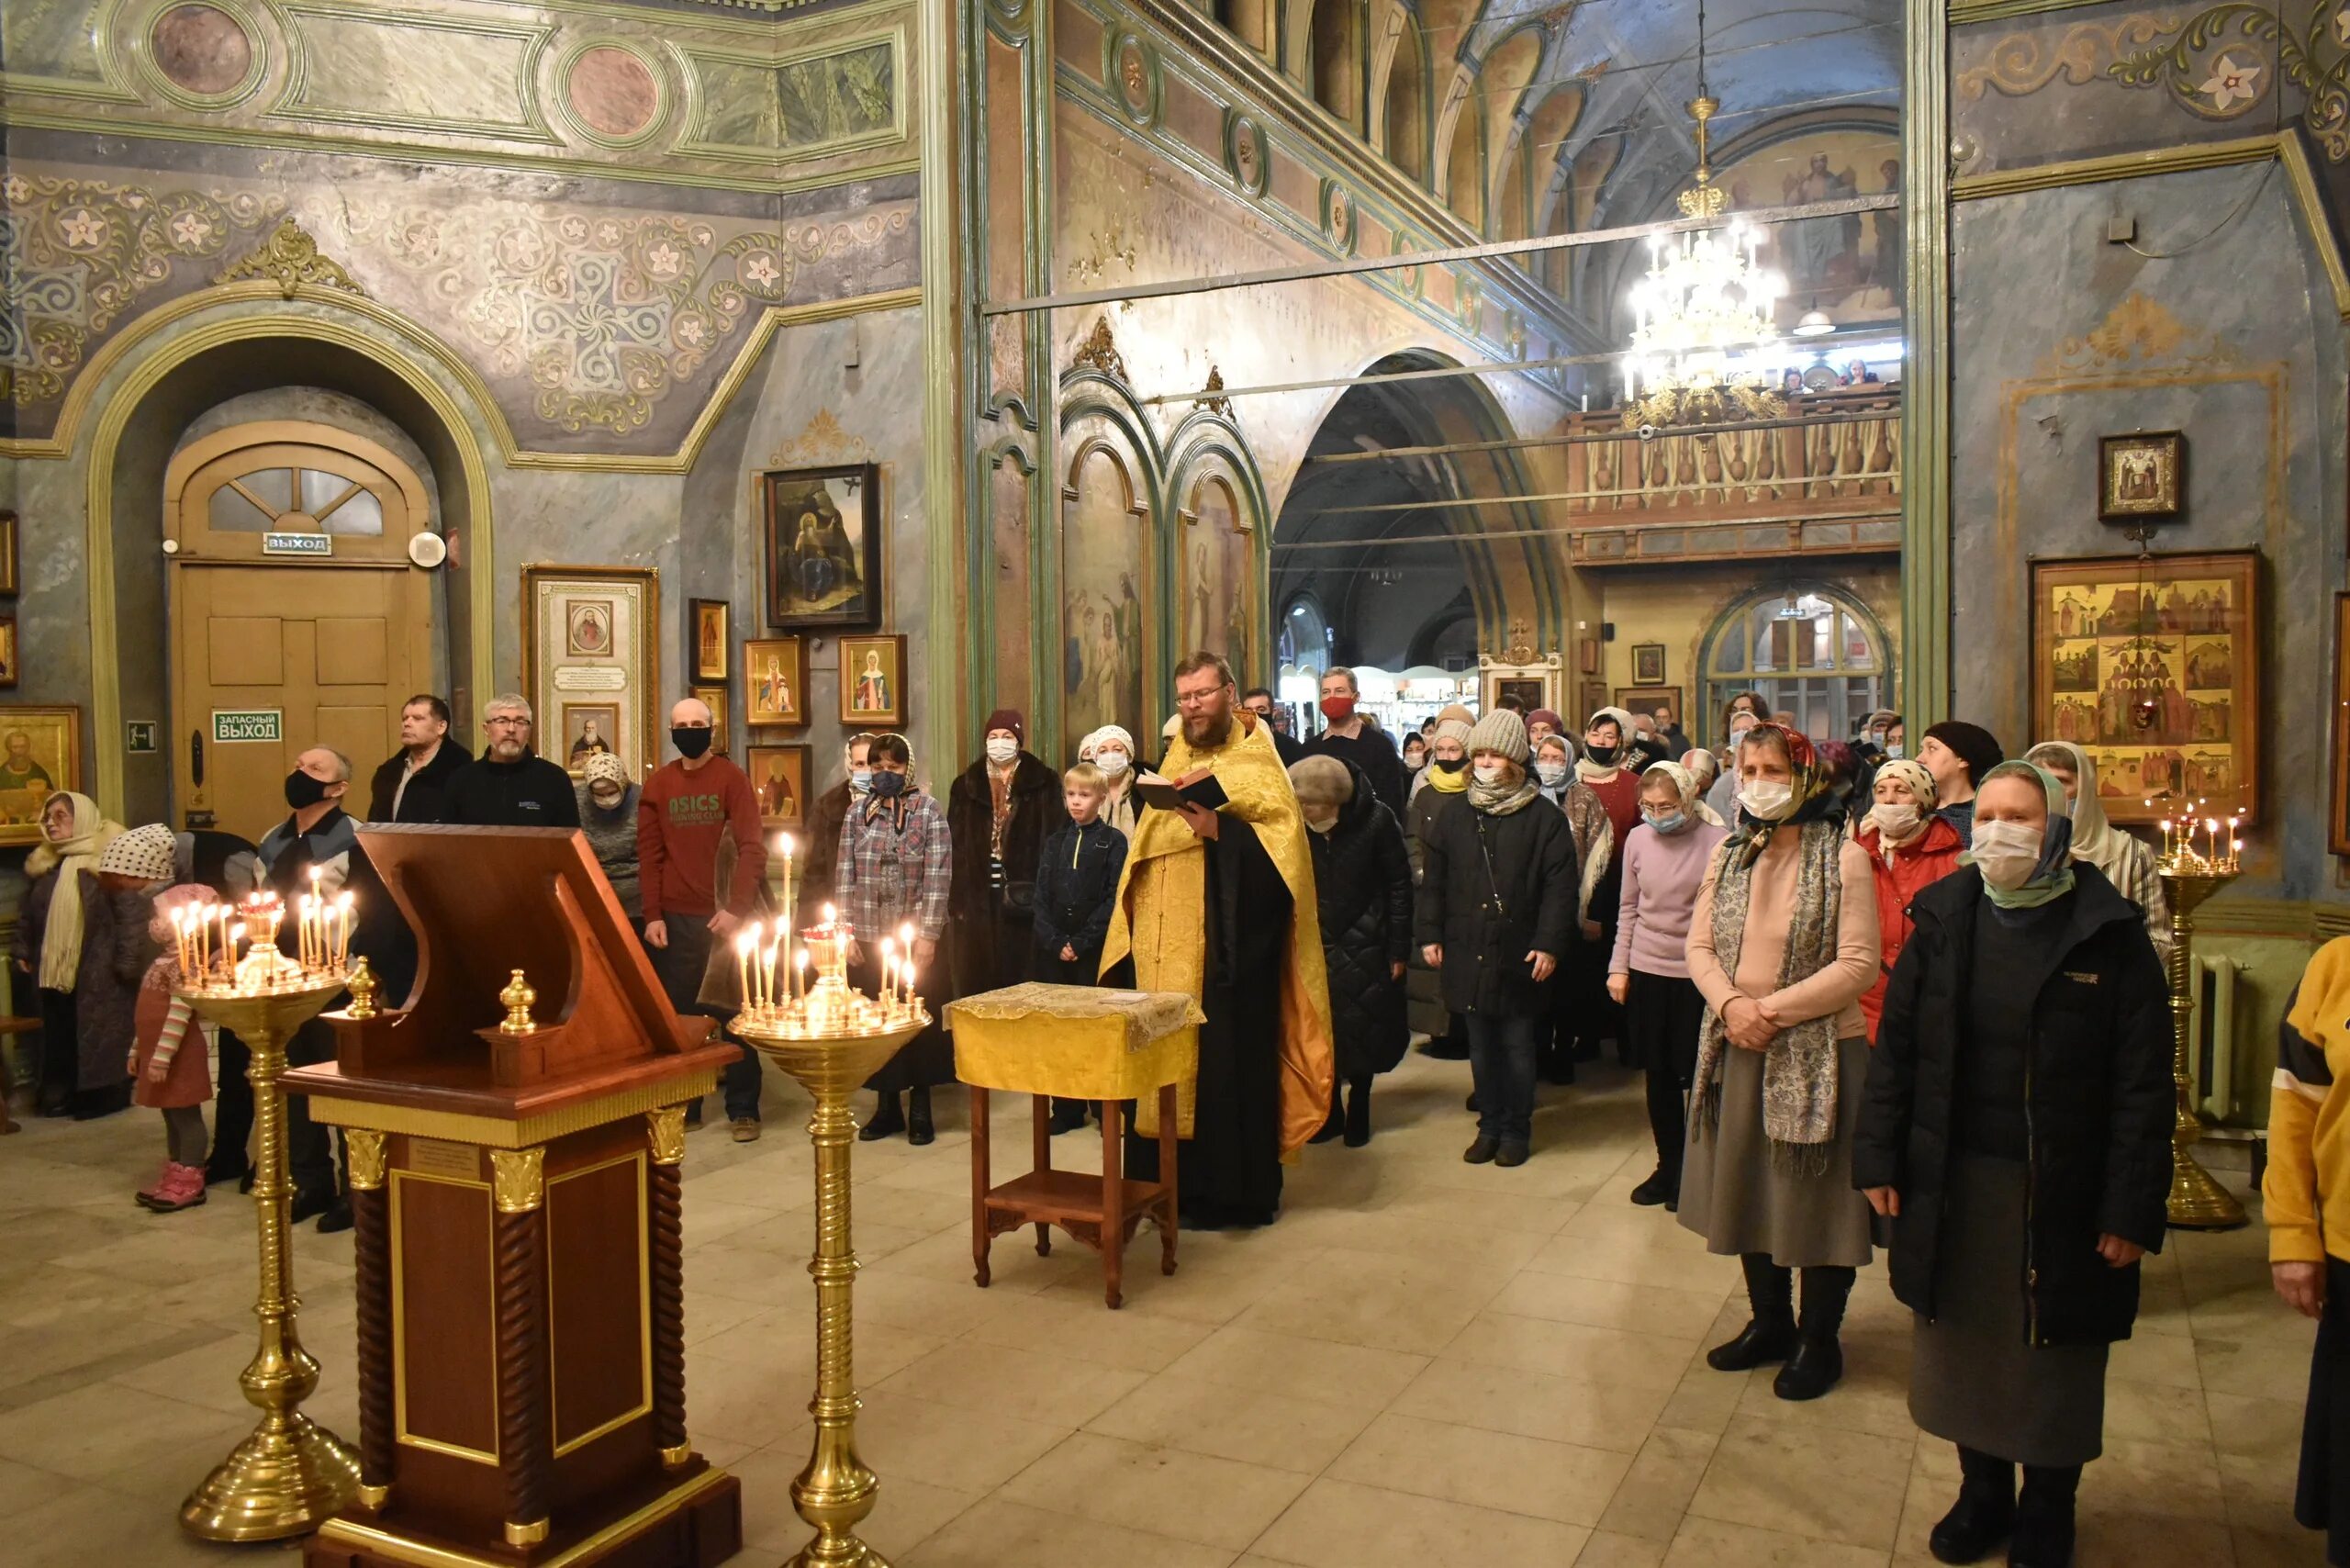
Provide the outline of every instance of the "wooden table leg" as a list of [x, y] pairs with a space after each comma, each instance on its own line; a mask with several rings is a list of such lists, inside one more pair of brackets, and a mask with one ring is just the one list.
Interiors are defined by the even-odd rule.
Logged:
[[[1052, 1170], [1049, 1118], [1050, 1097], [1043, 1094], [1032, 1095], [1033, 1171], [1041, 1174]], [[1041, 1221], [1036, 1224], [1036, 1250], [1039, 1256], [1050, 1256], [1050, 1225]]]
[[975, 1282], [983, 1289], [990, 1283], [990, 1252], [991, 1239], [987, 1198], [991, 1187], [990, 1148], [989, 1090], [974, 1084], [969, 1087], [972, 1162], [972, 1247], [975, 1267]]
[[1170, 1275], [1176, 1271], [1179, 1213], [1177, 1154], [1177, 1088], [1172, 1084], [1162, 1086], [1158, 1092], [1158, 1113], [1159, 1175], [1164, 1187], [1164, 1220], [1161, 1230], [1162, 1275]]
[[1122, 1306], [1123, 1252], [1125, 1242], [1125, 1220], [1123, 1162], [1123, 1103], [1112, 1098], [1102, 1103], [1102, 1220], [1101, 1233], [1106, 1302], [1111, 1310]]

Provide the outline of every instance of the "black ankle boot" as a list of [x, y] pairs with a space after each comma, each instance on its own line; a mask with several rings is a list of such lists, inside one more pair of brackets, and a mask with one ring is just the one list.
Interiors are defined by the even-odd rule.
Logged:
[[1795, 1350], [1774, 1381], [1774, 1390], [1778, 1398], [1795, 1402], [1823, 1396], [1840, 1380], [1843, 1370], [1840, 1337], [1841, 1325], [1856, 1271], [1849, 1267], [1807, 1267], [1803, 1270], [1801, 1316]]
[[2012, 1462], [1961, 1446], [1958, 1450], [1964, 1480], [1955, 1504], [1933, 1528], [1929, 1541], [1930, 1553], [1939, 1562], [1951, 1564], [1975, 1563], [2014, 1529], [2017, 1510], [2015, 1466]]
[[1792, 1305], [1793, 1271], [1774, 1265], [1766, 1253], [1747, 1253], [1740, 1256], [1752, 1313], [1749, 1324], [1736, 1338], [1707, 1351], [1707, 1363], [1717, 1371], [1741, 1372], [1784, 1359], [1795, 1349], [1796, 1326]]
[[1344, 1124], [1344, 1142], [1347, 1147], [1359, 1148], [1367, 1144], [1371, 1135], [1370, 1109], [1371, 1083], [1368, 1079], [1351, 1081], [1348, 1086]]
[[927, 1146], [934, 1140], [934, 1136], [929, 1087], [914, 1088], [910, 1093], [906, 1120], [908, 1142], [915, 1146]]
[[2070, 1568], [2076, 1540], [2075, 1504], [2082, 1467], [2043, 1467], [2025, 1465], [2008, 1560], [2010, 1568]]
[[1309, 1143], [1319, 1144], [1337, 1139], [1344, 1130], [1344, 1115], [1341, 1083], [1334, 1079], [1328, 1114], [1324, 1124], [1309, 1139]]
[[904, 1130], [906, 1124], [901, 1106], [899, 1094], [892, 1091], [878, 1093], [876, 1112], [856, 1135], [861, 1141], [876, 1141], [897, 1134]]

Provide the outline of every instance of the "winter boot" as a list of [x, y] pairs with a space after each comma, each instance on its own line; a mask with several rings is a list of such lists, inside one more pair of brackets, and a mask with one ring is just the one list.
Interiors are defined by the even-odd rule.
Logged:
[[2014, 1529], [2017, 1509], [2015, 1465], [2010, 1462], [1961, 1446], [1958, 1450], [1963, 1479], [1956, 1503], [1932, 1529], [1929, 1544], [1933, 1558], [1946, 1564], [1967, 1564], [1978, 1562]]
[[927, 1085], [911, 1090], [906, 1115], [907, 1137], [910, 1144], [918, 1147], [932, 1144], [935, 1136], [932, 1114], [930, 1090]]
[[1792, 1305], [1793, 1271], [1774, 1264], [1766, 1253], [1740, 1254], [1751, 1305], [1751, 1321], [1738, 1336], [1707, 1352], [1707, 1364], [1719, 1372], [1743, 1372], [1766, 1363], [1784, 1361], [1796, 1347], [1796, 1325]]
[[2076, 1534], [2075, 1504], [2082, 1467], [2043, 1467], [2025, 1465], [2008, 1560], [2009, 1568], [2068, 1568], [2073, 1559]]
[[147, 1204], [154, 1213], [168, 1213], [202, 1204], [207, 1200], [201, 1166], [169, 1164], [156, 1194]]
[[1794, 1401], [1814, 1399], [1829, 1392], [1842, 1376], [1840, 1328], [1856, 1271], [1851, 1267], [1807, 1267], [1803, 1270], [1801, 1318], [1795, 1350], [1774, 1380], [1774, 1389], [1778, 1398]]
[[900, 1103], [900, 1095], [895, 1092], [881, 1092], [878, 1095], [875, 1114], [860, 1128], [857, 1136], [860, 1141], [878, 1141], [904, 1131], [907, 1125]]
[[135, 1201], [142, 1206], [152, 1208], [169, 1184], [174, 1166], [168, 1159], [160, 1165], [155, 1177], [149, 1184], [135, 1194]]
[[1354, 1080], [1348, 1083], [1344, 1126], [1344, 1142], [1347, 1147], [1359, 1148], [1368, 1144], [1371, 1135], [1370, 1107], [1372, 1084], [1370, 1079]]

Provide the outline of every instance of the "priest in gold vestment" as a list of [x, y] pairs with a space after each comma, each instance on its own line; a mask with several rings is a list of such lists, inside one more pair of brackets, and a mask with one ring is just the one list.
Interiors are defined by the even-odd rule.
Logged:
[[[1145, 991], [1184, 991], [1198, 999], [1208, 1021], [1200, 1028], [1197, 1073], [1180, 1087], [1179, 1194], [1183, 1226], [1213, 1227], [1267, 1225], [1279, 1212], [1282, 1163], [1295, 1155], [1326, 1117], [1333, 1070], [1332, 1035], [1311, 857], [1300, 808], [1267, 728], [1237, 707], [1234, 675], [1222, 657], [1199, 652], [1177, 666], [1175, 689], [1181, 723], [1163, 767], [1168, 778], [1192, 797], [1179, 811], [1143, 806], [1131, 842], [1102, 960], [1104, 975], [1130, 960], [1133, 984]], [[1158, 1171], [1154, 1108], [1147, 1103], [1126, 1162], [1129, 1174], [1150, 1181]]]

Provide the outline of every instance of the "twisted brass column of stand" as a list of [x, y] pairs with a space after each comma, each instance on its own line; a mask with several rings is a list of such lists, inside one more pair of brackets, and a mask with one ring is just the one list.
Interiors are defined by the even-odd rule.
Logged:
[[790, 1487], [795, 1507], [819, 1534], [796, 1562], [800, 1568], [883, 1568], [878, 1558], [854, 1532], [873, 1506], [878, 1480], [856, 1452], [854, 1425], [859, 1406], [854, 1381], [852, 1288], [857, 1265], [852, 1245], [850, 1151], [856, 1127], [845, 1092], [820, 1092], [809, 1126], [815, 1154], [817, 1246], [808, 1269], [817, 1284], [818, 1389], [810, 1407], [817, 1427], [811, 1459]]
[[653, 1438], [666, 1467], [682, 1466], [692, 1455], [686, 1426], [681, 1184], [681, 1165], [684, 1145], [683, 1107], [663, 1107], [648, 1114], [651, 1161], [648, 1172], [648, 1244], [651, 1310]]
[[548, 1363], [543, 1148], [492, 1151], [495, 1216], [496, 1326], [500, 1467], [505, 1485], [504, 1538], [510, 1546], [528, 1547], [544, 1540], [549, 1529], [548, 1505], [553, 1455], [548, 1407]]
[[359, 1417], [360, 1503], [379, 1510], [387, 1499], [396, 1450], [394, 1372], [391, 1352], [391, 1276], [385, 1133], [352, 1127], [345, 1134], [350, 1164], [350, 1194], [353, 1223]]

